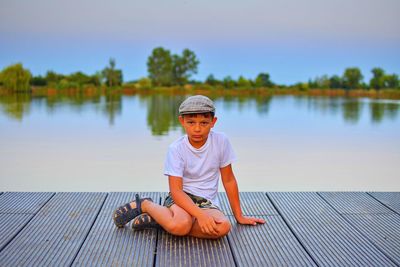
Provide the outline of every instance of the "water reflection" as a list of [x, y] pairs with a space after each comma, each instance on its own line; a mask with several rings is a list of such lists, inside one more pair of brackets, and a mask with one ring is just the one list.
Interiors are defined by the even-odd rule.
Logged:
[[394, 120], [398, 116], [399, 108], [399, 104], [391, 103], [372, 103], [374, 102], [370, 103], [370, 107], [371, 121], [374, 123], [380, 123], [384, 118], [388, 118]]
[[[267, 116], [275, 99], [292, 99], [294, 104], [295, 108], [308, 110], [313, 113], [319, 113], [323, 115], [342, 117], [343, 121], [350, 124], [358, 124], [363, 114], [370, 117], [370, 121], [375, 124], [380, 123], [385, 119], [396, 120], [400, 107], [400, 101], [386, 101], [361, 98], [327, 97], [294, 96], [246, 95], [235, 96], [231, 95], [217, 95], [210, 93], [210, 98], [222, 102], [225, 112], [234, 109], [240, 112], [254, 110], [261, 115]], [[6, 94], [0, 95], [0, 109], [5, 116], [14, 120], [21, 121], [28, 115], [44, 105], [48, 113], [53, 114], [63, 112], [62, 107], [68, 107], [69, 111], [80, 113], [87, 110], [98, 111], [106, 117], [110, 125], [114, 125], [116, 117], [121, 116], [123, 109], [122, 103], [125, 96], [118, 91], [107, 91], [103, 89], [88, 88], [84, 89], [73, 89], [60, 91], [49, 89], [33, 93], [17, 94]], [[177, 114], [179, 106], [186, 96], [182, 94], [135, 92], [131, 97], [137, 97], [146, 109], [147, 124], [154, 136], [167, 135], [170, 131], [178, 128]]]
[[22, 94], [12, 94], [8, 95], [0, 96], [0, 107], [4, 114], [13, 119], [15, 119], [19, 121], [22, 121], [23, 116], [28, 115], [30, 112], [31, 103], [32, 99], [30, 94], [24, 93], [20, 93]]
[[353, 100], [349, 100], [342, 103], [343, 117], [346, 122], [353, 123], [355, 124], [356, 123], [360, 120], [361, 112], [362, 106], [363, 108], [363, 103], [359, 101], [352, 99]]
[[263, 96], [265, 97], [260, 97], [256, 98], [257, 110], [258, 113], [261, 114], [267, 114], [269, 112], [270, 106], [270, 105], [272, 98], [271, 96]]
[[298, 108], [302, 108], [305, 104], [310, 111], [334, 116], [340, 112], [344, 121], [351, 124], [357, 124], [360, 120], [365, 108], [369, 109], [370, 120], [374, 123], [380, 123], [385, 119], [395, 120], [397, 118], [400, 108], [400, 101], [384, 101], [372, 99], [364, 99], [337, 97], [316, 97], [300, 96], [295, 98], [295, 103]]
[[179, 96], [163, 95], [157, 94], [159, 95], [148, 95], [140, 97], [141, 101], [146, 103], [147, 109], [147, 124], [150, 128], [153, 135], [167, 135], [171, 129], [176, 129], [178, 125], [178, 121], [176, 117], [178, 113], [178, 109], [180, 104], [185, 98], [184, 96]]
[[118, 115], [121, 115], [122, 107], [122, 95], [111, 92], [107, 92], [104, 96], [104, 105], [102, 105], [102, 110], [104, 115], [105, 114], [108, 118], [110, 126], [114, 124], [115, 117]]

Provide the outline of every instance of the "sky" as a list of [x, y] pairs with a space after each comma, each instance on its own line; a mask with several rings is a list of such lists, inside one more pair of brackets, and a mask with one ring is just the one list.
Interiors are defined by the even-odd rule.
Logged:
[[197, 73], [192, 78], [203, 81], [211, 72], [219, 80], [228, 75], [236, 79], [240, 75], [253, 79], [261, 72], [268, 72], [274, 82], [282, 84], [293, 84], [323, 75], [342, 75], [346, 67], [360, 67], [367, 82], [371, 77], [371, 68], [381, 67], [388, 73], [400, 73], [400, 0], [337, 0], [333, 1], [315, 0], [285, 0], [277, 1], [255, 0], [240, 1], [234, 0], [148, 0], [144, 1], [130, 0], [105, 1], [101, 0], [0, 0], [0, 69], [19, 61], [35, 75], [43, 75], [49, 70], [67, 74], [77, 71], [93, 74], [106, 66], [110, 58], [115, 58], [118, 67], [123, 70], [125, 82], [147, 76], [146, 60], [154, 48], [161, 46], [176, 54], [187, 48], [195, 52], [200, 62]]

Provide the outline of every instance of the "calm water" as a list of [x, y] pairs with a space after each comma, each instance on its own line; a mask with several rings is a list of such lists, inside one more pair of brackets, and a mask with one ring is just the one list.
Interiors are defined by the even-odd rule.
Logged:
[[[178, 107], [184, 96], [147, 95], [143, 96], [98, 95], [89, 97], [45, 97], [13, 96], [0, 98], [0, 191], [168, 191], [167, 178], [163, 176], [163, 165], [168, 145], [182, 134], [176, 116]], [[214, 130], [224, 132], [229, 136], [239, 160], [233, 165], [241, 191], [349, 190], [400, 191], [400, 101], [315, 97], [273, 96], [275, 97], [251, 98], [220, 97], [215, 99], [218, 121]]]

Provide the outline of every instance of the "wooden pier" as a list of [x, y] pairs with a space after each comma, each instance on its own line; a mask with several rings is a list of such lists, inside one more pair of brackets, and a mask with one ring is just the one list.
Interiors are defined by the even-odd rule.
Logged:
[[[131, 231], [130, 224], [120, 230], [115, 227], [111, 217], [112, 211], [117, 207], [133, 199], [135, 192], [92, 193], [62, 192], [58, 193], [44, 192], [6, 192], [0, 194], [0, 266], [194, 266], [324, 266], [400, 266], [400, 192], [244, 192], [240, 194], [243, 210], [246, 215], [252, 215], [264, 218], [267, 224], [254, 226], [237, 225], [228, 204], [225, 193], [219, 193], [222, 208], [232, 221], [232, 229], [228, 236], [218, 240], [206, 240], [189, 237], [175, 237], [162, 230]], [[161, 192], [147, 192], [140, 195], [149, 196], [160, 203], [166, 195]]]

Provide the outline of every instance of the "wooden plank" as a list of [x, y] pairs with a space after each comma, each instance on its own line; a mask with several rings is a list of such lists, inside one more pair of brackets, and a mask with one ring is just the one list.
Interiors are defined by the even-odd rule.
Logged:
[[[212, 240], [200, 239], [188, 236], [182, 237], [172, 235], [163, 230], [158, 230], [157, 253], [155, 265], [158, 266], [195, 266], [193, 267], [202, 266], [233, 266], [235, 265], [232, 253], [230, 249], [227, 237], [222, 238], [218, 240]], [[162, 194], [162, 203], [167, 195], [164, 191]]]
[[331, 192], [327, 193], [320, 193], [321, 196], [350, 223], [356, 228], [365, 236], [387, 256], [393, 261], [400, 265], [400, 216], [366, 193], [360, 192]]
[[[255, 216], [260, 215], [278, 215], [278, 213], [269, 200], [265, 193], [261, 192], [240, 192], [239, 195], [243, 214]], [[226, 215], [233, 215], [227, 196], [225, 192], [220, 192], [218, 195], [221, 207], [221, 208]]]
[[254, 226], [249, 226], [237, 224], [233, 216], [229, 216], [232, 224], [232, 229], [228, 236], [229, 241], [237, 266], [316, 266], [314, 262], [301, 245], [280, 216], [258, 216], [261, 218], [266, 219], [266, 224]]
[[[313, 217], [317, 215], [328, 214], [332, 214], [332, 208], [328, 205], [317, 195], [313, 193], [309, 192], [267, 192], [267, 194], [277, 210], [282, 214], [282, 208], [290, 208], [290, 216], [295, 219], [307, 217]], [[316, 199], [308, 205], [307, 201], [310, 196]], [[278, 203], [282, 204], [282, 207], [278, 207], [277, 204]], [[275, 201], [272, 200], [276, 197]]]
[[29, 221], [34, 215], [55, 193], [27, 192], [8, 192], [0, 195], [0, 251], [11, 241]]
[[162, 206], [164, 202], [169, 193], [167, 192], [158, 192], [160, 193], [161, 202], [160, 202], [161, 204]]
[[366, 238], [341, 216], [315, 192], [269, 192], [268, 195], [285, 220], [288, 225], [309, 254], [319, 266], [397, 266], [379, 250]]
[[[112, 213], [118, 207], [134, 199], [135, 193], [126, 192], [122, 193], [110, 193], [99, 215], [79, 253], [72, 266], [154, 266], [154, 253], [156, 246], [157, 230], [133, 231], [129, 224], [122, 228], [116, 228], [112, 220]], [[160, 203], [160, 193], [141, 193], [140, 196], [150, 196], [155, 202]]]
[[400, 192], [371, 192], [370, 195], [388, 207], [397, 213], [400, 214]]
[[37, 212], [54, 194], [50, 192], [6, 192], [0, 196], [0, 213], [28, 213], [32, 214]]
[[319, 196], [320, 195], [340, 214], [371, 214], [388, 213], [392, 213], [392, 211], [380, 203], [364, 192], [319, 192]]
[[175, 236], [171, 235], [164, 230], [160, 230], [158, 238], [157, 247], [156, 266], [163, 266], [167, 267], [174, 266], [191, 266], [195, 267], [202, 266], [233, 266], [235, 265], [228, 241], [226, 237], [217, 240], [201, 239], [186, 236], [184, 237]]
[[27, 223], [34, 215], [35, 214], [25, 214], [23, 213], [13, 214], [9, 213], [11, 214], [0, 214], [0, 252], [10, 241], [10, 240], [14, 238]]
[[57, 193], [36, 215], [22, 230], [0, 253], [0, 266], [69, 266], [75, 257], [94, 221], [106, 197], [106, 193]]
[[394, 213], [390, 214], [347, 214], [343, 215], [346, 219], [367, 237], [372, 242], [378, 247], [395, 263], [400, 266], [400, 215]]

